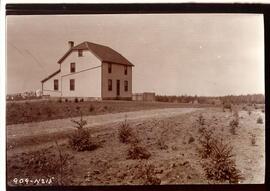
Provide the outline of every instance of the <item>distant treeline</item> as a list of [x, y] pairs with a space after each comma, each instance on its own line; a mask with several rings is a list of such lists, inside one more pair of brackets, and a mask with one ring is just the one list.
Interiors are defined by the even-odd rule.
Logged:
[[265, 103], [265, 96], [262, 94], [253, 94], [251, 95], [242, 95], [236, 96], [232, 95], [217, 97], [196, 96], [190, 96], [186, 95], [176, 96], [156, 95], [156, 101], [165, 102], [184, 103], [190, 103], [209, 104], [215, 104], [217, 105], [225, 103], [239, 104], [243, 103], [250, 104], [261, 104]]

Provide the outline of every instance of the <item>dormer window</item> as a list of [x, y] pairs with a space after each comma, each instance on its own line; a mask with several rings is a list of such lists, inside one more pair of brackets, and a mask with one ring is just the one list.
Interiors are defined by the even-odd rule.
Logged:
[[70, 66], [70, 72], [73, 73], [76, 71], [75, 68], [75, 63], [71, 63]]
[[124, 66], [124, 74], [127, 75], [127, 66]]
[[81, 57], [83, 56], [83, 50], [78, 50], [78, 56]]
[[108, 73], [111, 73], [112, 71], [112, 64], [108, 64]]

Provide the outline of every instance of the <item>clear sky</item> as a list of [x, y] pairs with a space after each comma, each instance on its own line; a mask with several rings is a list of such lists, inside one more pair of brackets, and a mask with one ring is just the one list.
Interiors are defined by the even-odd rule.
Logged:
[[217, 96], [231, 94], [243, 94], [264, 93], [264, 39], [263, 16], [254, 14], [143, 14], [139, 15], [134, 14], [122, 15], [89, 15], [49, 16], [7, 16], [7, 93], [14, 93], [41, 89], [41, 80], [57, 70], [59, 66], [57, 62], [68, 49], [68, 41], [73, 40], [76, 44], [86, 41], [109, 46], [119, 52], [135, 65], [133, 69], [133, 92], [154, 92], [158, 94], [175, 95], [187, 94], [192, 95]]

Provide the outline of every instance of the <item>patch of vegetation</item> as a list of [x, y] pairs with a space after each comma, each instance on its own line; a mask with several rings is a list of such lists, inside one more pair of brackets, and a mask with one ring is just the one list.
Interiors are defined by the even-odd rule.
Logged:
[[231, 158], [233, 157], [232, 150], [233, 148], [228, 144], [224, 144], [224, 143], [220, 141], [216, 141], [211, 145], [212, 149], [212, 151], [210, 155], [209, 161], [204, 167], [205, 172], [208, 179], [217, 181], [222, 182], [230, 181], [228, 182], [231, 183], [239, 183], [239, 181], [243, 179], [243, 176], [242, 176], [240, 171], [236, 168], [236, 164], [234, 159]]
[[91, 151], [96, 149], [97, 147], [98, 149], [98, 145], [92, 142], [90, 133], [89, 131], [84, 129], [84, 128], [87, 124], [87, 120], [83, 120], [82, 113], [79, 121], [75, 120], [70, 120], [74, 123], [74, 127], [78, 129], [75, 132], [69, 136], [69, 144], [73, 150], [80, 151]]
[[215, 138], [214, 140], [212, 136], [213, 135], [213, 131], [204, 129], [201, 133], [201, 135], [199, 139], [200, 146], [199, 151], [200, 154], [202, 158], [207, 158], [211, 155], [212, 151], [213, 147], [212, 149], [213, 146], [216, 142]]
[[239, 119], [238, 115], [233, 117], [235, 118], [230, 122], [229, 126], [230, 124], [230, 130], [231, 134], [236, 135], [236, 128], [240, 127], [239, 126]]
[[149, 151], [144, 147], [140, 145], [137, 143], [132, 143], [128, 150], [128, 155], [127, 159], [148, 159], [151, 155]]
[[159, 149], [164, 150], [168, 149], [168, 147], [165, 143], [165, 140], [163, 138], [159, 138], [157, 142], [157, 144], [159, 148]]
[[188, 141], [189, 144], [195, 141], [195, 139], [191, 136]]
[[251, 145], [254, 146], [256, 145], [256, 135], [255, 134], [251, 134]]
[[205, 125], [205, 120], [202, 114], [200, 114], [197, 120], [197, 121], [201, 127], [202, 126]]
[[[44, 178], [44, 175], [49, 178], [54, 177], [52, 184], [55, 185], [63, 185], [69, 180], [68, 176], [72, 170], [68, 167], [70, 162], [73, 157], [68, 154], [63, 152], [56, 141], [56, 150], [52, 148], [55, 146], [51, 146], [50, 148], [38, 150], [30, 153], [29, 154], [23, 153], [18, 157], [14, 160], [12, 162], [8, 161], [9, 168], [9, 172], [14, 171], [14, 174], [22, 174], [26, 177], [39, 177], [42, 175]], [[32, 182], [34, 183], [28, 183], [34, 185], [38, 183]]]
[[196, 120], [199, 125], [198, 127], [198, 131], [200, 134], [204, 132], [203, 131], [205, 130], [204, 124], [205, 126], [205, 119], [202, 114], [200, 114], [197, 120]]
[[80, 100], [76, 97], [74, 100], [75, 103], [78, 103], [79, 101]]
[[227, 111], [224, 109], [230, 109], [228, 110], [232, 111], [232, 104], [228, 102], [224, 102], [223, 105], [223, 111]]
[[91, 104], [89, 108], [89, 112], [91, 112], [95, 111], [95, 107]]
[[263, 124], [263, 120], [262, 117], [259, 117], [257, 120], [258, 125], [259, 124]]
[[138, 142], [138, 140], [129, 124], [127, 123], [127, 119], [125, 119], [125, 120], [121, 125], [119, 129], [118, 135], [120, 142], [127, 144], [127, 143], [131, 143]]
[[160, 185], [161, 181], [157, 176], [156, 174], [157, 174], [155, 167], [153, 164], [143, 164], [139, 166], [139, 170], [138, 177], [139, 178], [144, 180], [144, 185]]
[[[168, 137], [164, 134], [166, 134], [167, 130], [164, 130], [160, 135], [160, 136], [157, 141], [157, 146], [158, 144], [159, 149], [164, 150], [168, 149], [168, 147], [165, 142], [165, 138]], [[163, 122], [163, 129], [165, 129], [165, 125]]]

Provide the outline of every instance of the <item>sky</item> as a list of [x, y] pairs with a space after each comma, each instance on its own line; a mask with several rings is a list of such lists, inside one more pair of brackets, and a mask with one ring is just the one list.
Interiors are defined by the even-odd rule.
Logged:
[[125, 14], [118, 14], [114, 15], [77, 15], [7, 16], [6, 24], [7, 28], [6, 34], [7, 38], [6, 44], [7, 56], [6, 68], [7, 90], [8, 94], [41, 89], [41, 80], [60, 68], [57, 62], [68, 49], [68, 41], [72, 40], [77, 44], [87, 41], [108, 46], [117, 51], [134, 64], [133, 71], [133, 93], [154, 92], [160, 95], [188, 95], [211, 96], [234, 95], [264, 93], [264, 39], [263, 16], [258, 14]]

